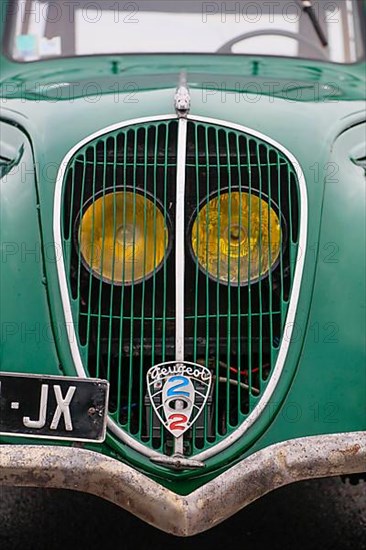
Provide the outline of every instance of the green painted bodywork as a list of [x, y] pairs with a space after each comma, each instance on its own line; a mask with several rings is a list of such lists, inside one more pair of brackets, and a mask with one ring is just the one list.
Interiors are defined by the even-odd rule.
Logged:
[[[309, 435], [366, 430], [365, 307], [365, 171], [350, 159], [365, 157], [366, 141], [365, 105], [366, 69], [364, 62], [348, 65], [283, 58], [212, 56], [106, 56], [20, 64], [10, 61], [3, 54], [1, 61], [1, 142], [8, 143], [16, 150], [24, 143], [23, 160], [0, 183], [1, 203], [0, 231], [2, 247], [1, 276], [1, 371], [75, 375], [64, 321], [56, 268], [57, 256], [53, 249], [53, 205], [56, 174], [64, 157], [80, 140], [105, 127], [129, 119], [173, 113], [173, 96], [181, 69], [186, 69], [192, 97], [192, 114], [230, 121], [259, 131], [283, 145], [298, 159], [305, 176], [309, 204], [308, 245], [305, 253], [305, 264], [294, 330], [283, 373], [271, 401], [256, 422], [241, 439], [220, 454], [208, 460], [205, 471], [172, 472], [158, 466], [108, 435], [104, 445], [90, 444], [85, 446], [129, 463], [180, 494], [188, 493], [242, 458], [276, 442]], [[73, 83], [59, 92], [49, 84]], [[2, 442], [19, 443], [21, 439], [1, 438]]]

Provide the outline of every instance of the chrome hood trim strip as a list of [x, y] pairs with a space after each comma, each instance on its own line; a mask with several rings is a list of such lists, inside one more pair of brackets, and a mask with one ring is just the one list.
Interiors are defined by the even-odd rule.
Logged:
[[191, 536], [210, 529], [267, 493], [277, 488], [300, 480], [364, 472], [366, 460], [366, 431], [306, 437], [279, 443], [261, 450], [240, 462], [207, 484], [186, 496], [180, 496], [124, 464], [101, 454], [79, 448], [53, 446], [0, 445], [0, 486], [42, 487], [74, 490], [92, 494], [112, 502], [130, 512], [151, 525], [176, 536]]

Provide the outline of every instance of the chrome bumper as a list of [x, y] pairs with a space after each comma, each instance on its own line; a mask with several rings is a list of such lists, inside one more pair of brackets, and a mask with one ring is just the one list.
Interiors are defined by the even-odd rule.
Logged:
[[166, 532], [179, 536], [190, 536], [209, 529], [232, 515], [242, 508], [274, 489], [299, 480], [362, 472], [366, 470], [366, 431], [307, 437], [282, 442], [264, 449], [243, 460], [202, 487], [186, 496], [180, 496], [156, 483], [143, 474], [120, 462], [97, 453], [79, 448], [52, 446], [0, 445], [0, 486], [40, 487], [70, 489], [92, 494], [112, 502], [137, 516], [146, 522]]

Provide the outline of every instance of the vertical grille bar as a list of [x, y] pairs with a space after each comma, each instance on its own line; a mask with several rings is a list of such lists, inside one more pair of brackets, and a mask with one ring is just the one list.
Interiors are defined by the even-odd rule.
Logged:
[[[230, 424], [231, 412], [230, 374], [231, 356], [231, 248], [229, 245], [228, 266], [228, 274], [227, 297], [228, 304], [227, 313], [227, 332], [226, 357], [226, 404], [227, 402], [226, 413], [227, 423]], [[232, 168], [231, 165], [231, 153], [229, 145], [229, 135], [227, 132], [224, 136], [226, 148], [226, 159], [228, 175], [228, 189], [230, 195], [231, 193]], [[229, 197], [228, 206], [228, 221], [229, 227], [231, 227], [232, 221], [232, 202]]]
[[247, 364], [248, 382], [248, 391], [249, 409], [251, 408], [252, 390], [252, 325], [251, 280], [251, 248], [250, 244], [251, 236], [251, 214], [252, 192], [252, 170], [250, 141], [247, 138], [246, 142], [247, 146], [247, 154], [249, 165], [248, 191], [249, 193], [248, 218], [247, 222], [249, 239], [248, 256], [248, 274], [247, 272], [248, 282], [247, 286], [248, 292], [248, 360]]
[[[273, 299], [272, 276], [272, 271], [270, 270], [268, 275], [269, 285], [269, 317], [270, 339], [270, 368], [273, 369], [273, 320], [272, 316], [273, 308]], [[271, 176], [271, 170], [270, 149], [271, 148], [267, 147], [266, 154], [267, 162], [268, 184], [268, 196], [270, 199], [272, 195]], [[268, 216], [268, 243], [269, 265], [271, 265], [271, 227], [270, 204], [268, 200], [267, 214]]]
[[[237, 292], [237, 303], [238, 301], [237, 310], [237, 368], [236, 379], [238, 391], [237, 392], [237, 420], [240, 412], [242, 397], [242, 387], [240, 383], [241, 379], [242, 362], [241, 343], [242, 326], [241, 319], [242, 321], [241, 308], [241, 292]], [[243, 186], [242, 173], [242, 167], [239, 140], [239, 136], [237, 133], [235, 141], [235, 155], [238, 172], [239, 200], [240, 200], [240, 205], [243, 198], [242, 190]], [[238, 263], [238, 277], [241, 278], [240, 261], [240, 256], [239, 254]], [[239, 213], [239, 224], [241, 227], [242, 221], [242, 213], [240, 208]]]
[[[123, 321], [125, 297], [125, 287], [123, 284], [121, 291], [119, 315], [120, 319], [119, 326], [118, 353], [118, 377], [119, 383], [117, 388], [121, 388], [117, 396], [117, 417], [119, 423], [123, 424], [123, 419], [121, 418], [122, 406], [122, 393], [129, 382], [129, 378], [126, 378], [123, 374], [122, 356], [123, 348], [122, 346], [123, 342]], [[123, 132], [119, 136], [115, 136], [116, 144], [118, 144], [118, 138], [123, 138], [123, 192], [126, 193], [127, 169], [127, 137]], [[123, 254], [122, 263], [122, 280], [125, 280], [126, 268], [126, 261], [125, 254]], [[124, 201], [123, 208], [123, 219], [126, 219], [126, 201]], [[114, 153], [114, 162], [117, 163], [117, 151], [115, 148]], [[125, 232], [123, 238], [123, 248], [125, 251]]]
[[[72, 178], [71, 185], [72, 190], [75, 185], [76, 171], [76, 163], [74, 160], [70, 168], [71, 178]], [[65, 259], [69, 272], [71, 268], [71, 251], [69, 246], [66, 250]], [[70, 217], [68, 225], [66, 231], [69, 238], [73, 235], [72, 217]], [[75, 196], [72, 192], [69, 194], [70, 198], [70, 208], [73, 212]]]
[[[113, 312], [113, 304], [115, 285], [114, 287], [115, 265], [116, 258], [115, 255], [115, 248], [113, 248], [112, 257], [112, 284], [111, 291], [109, 308], [108, 331], [108, 343], [107, 366], [107, 376], [109, 380], [111, 376], [111, 363], [112, 341]], [[116, 242], [117, 224], [117, 204], [114, 198], [113, 205], [113, 241]], [[115, 138], [113, 138], [113, 179], [112, 183], [113, 187], [113, 192], [116, 193], [116, 168], [115, 155], [116, 145]], [[106, 152], [107, 140], [104, 143], [104, 149], [105, 167], [107, 164], [107, 156]], [[104, 178], [104, 188], [106, 183]]]
[[[96, 354], [97, 358], [97, 362], [98, 376], [100, 376], [101, 350], [101, 322], [102, 300], [102, 293], [103, 283], [101, 278], [99, 278], [98, 287], [98, 295], [97, 334], [97, 352]], [[102, 178], [103, 182], [102, 193], [103, 200], [102, 215], [102, 242], [101, 249], [96, 251], [100, 260], [100, 268], [101, 272], [103, 271], [105, 248], [105, 210], [104, 206], [105, 192], [105, 160], [102, 166]], [[104, 156], [104, 141], [100, 141], [103, 148], [103, 158]], [[93, 221], [93, 235], [95, 232], [94, 225], [95, 221]], [[95, 204], [93, 203], [93, 209]], [[92, 275], [89, 273], [89, 277]]]
[[[76, 292], [75, 292], [77, 299], [78, 308], [79, 310], [80, 289], [81, 267], [81, 253], [79, 249], [78, 254], [77, 275]], [[85, 156], [85, 152], [81, 157], [82, 166], [81, 183], [81, 197], [84, 197], [85, 187], [85, 175], [86, 167]], [[82, 213], [82, 202], [80, 205], [75, 205], [78, 211], [78, 215], [81, 219]], [[73, 220], [70, 215], [70, 227], [73, 227]], [[75, 187], [75, 180], [73, 180], [73, 190]], [[71, 231], [70, 238], [73, 232]], [[70, 265], [70, 272], [72, 268]], [[72, 196], [74, 193], [72, 190]], [[92, 255], [93, 253], [93, 247], [92, 249]], [[77, 162], [77, 158], [75, 162]], [[89, 324], [88, 327], [89, 330]]]
[[[259, 285], [259, 343], [258, 347], [259, 351], [258, 356], [258, 388], [260, 391], [261, 387], [263, 378], [263, 319], [262, 296], [262, 279], [260, 278], [258, 283]], [[259, 196], [260, 200], [259, 207], [259, 218], [261, 227], [263, 222], [262, 213], [262, 171], [261, 160], [259, 152], [259, 144], [257, 141], [255, 145], [256, 158], [256, 162], [258, 167], [259, 179]], [[263, 272], [262, 271], [262, 230], [259, 235], [259, 273]]]
[[[283, 262], [283, 256], [284, 252], [283, 247], [283, 236], [281, 231], [280, 238], [280, 254], [279, 258], [280, 282], [280, 304], [281, 302], [280, 311], [280, 323], [281, 331], [283, 328], [283, 318], [284, 296], [284, 285]], [[275, 151], [276, 157], [277, 181], [278, 210], [279, 208], [279, 218], [282, 219], [282, 210], [281, 206], [282, 198], [281, 175], [281, 159], [278, 153]]]
[[[220, 250], [220, 237], [221, 215], [221, 204], [219, 200], [218, 205], [217, 217], [218, 216], [216, 243], [217, 264], [216, 283], [215, 287], [216, 311], [215, 317], [216, 325], [216, 341], [215, 374], [216, 386], [215, 419], [215, 430], [216, 434], [220, 433], [221, 429], [219, 426], [219, 416], [218, 412], [219, 408], [220, 388], [220, 335], [220, 286], [218, 282], [220, 273], [219, 271], [221, 251]], [[212, 132], [211, 135], [215, 135], [215, 139], [212, 148], [215, 153], [214, 159], [214, 163], [217, 181], [218, 196], [221, 194], [220, 159], [219, 151], [218, 128], [211, 128]]]
[[[142, 282], [141, 311], [140, 336], [140, 349], [143, 349], [145, 322], [145, 305], [146, 283], [145, 279], [146, 273], [146, 255], [147, 251], [145, 246], [144, 250], [143, 265], [143, 274], [144, 278]], [[146, 186], [147, 182], [148, 156], [148, 135], [149, 129], [144, 129], [145, 134], [144, 145], [144, 172], [143, 193], [146, 200], [147, 196], [147, 190]], [[141, 437], [142, 429], [143, 410], [140, 406], [138, 409], [138, 436]], [[143, 222], [144, 240], [147, 241], [147, 220], [146, 201], [144, 206]], [[140, 353], [139, 368], [139, 372], [140, 380], [142, 380], [144, 375], [144, 355]], [[143, 404], [143, 398], [144, 388], [142, 384], [139, 384], [139, 402]], [[154, 308], [152, 308], [152, 315], [154, 319]], [[154, 336], [152, 333], [152, 342], [154, 342]], [[153, 325], [154, 327], [154, 321], [152, 321]], [[153, 352], [153, 346], [152, 348], [152, 354]], [[155, 262], [155, 255], [154, 260]]]

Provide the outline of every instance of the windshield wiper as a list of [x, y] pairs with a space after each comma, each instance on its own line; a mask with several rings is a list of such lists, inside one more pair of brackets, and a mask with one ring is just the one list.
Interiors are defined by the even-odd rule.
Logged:
[[303, 5], [303, 11], [304, 11], [308, 14], [312, 24], [318, 36], [320, 41], [324, 47], [328, 46], [328, 42], [326, 37], [322, 29], [318, 20], [312, 4], [311, 0], [301, 0]]

